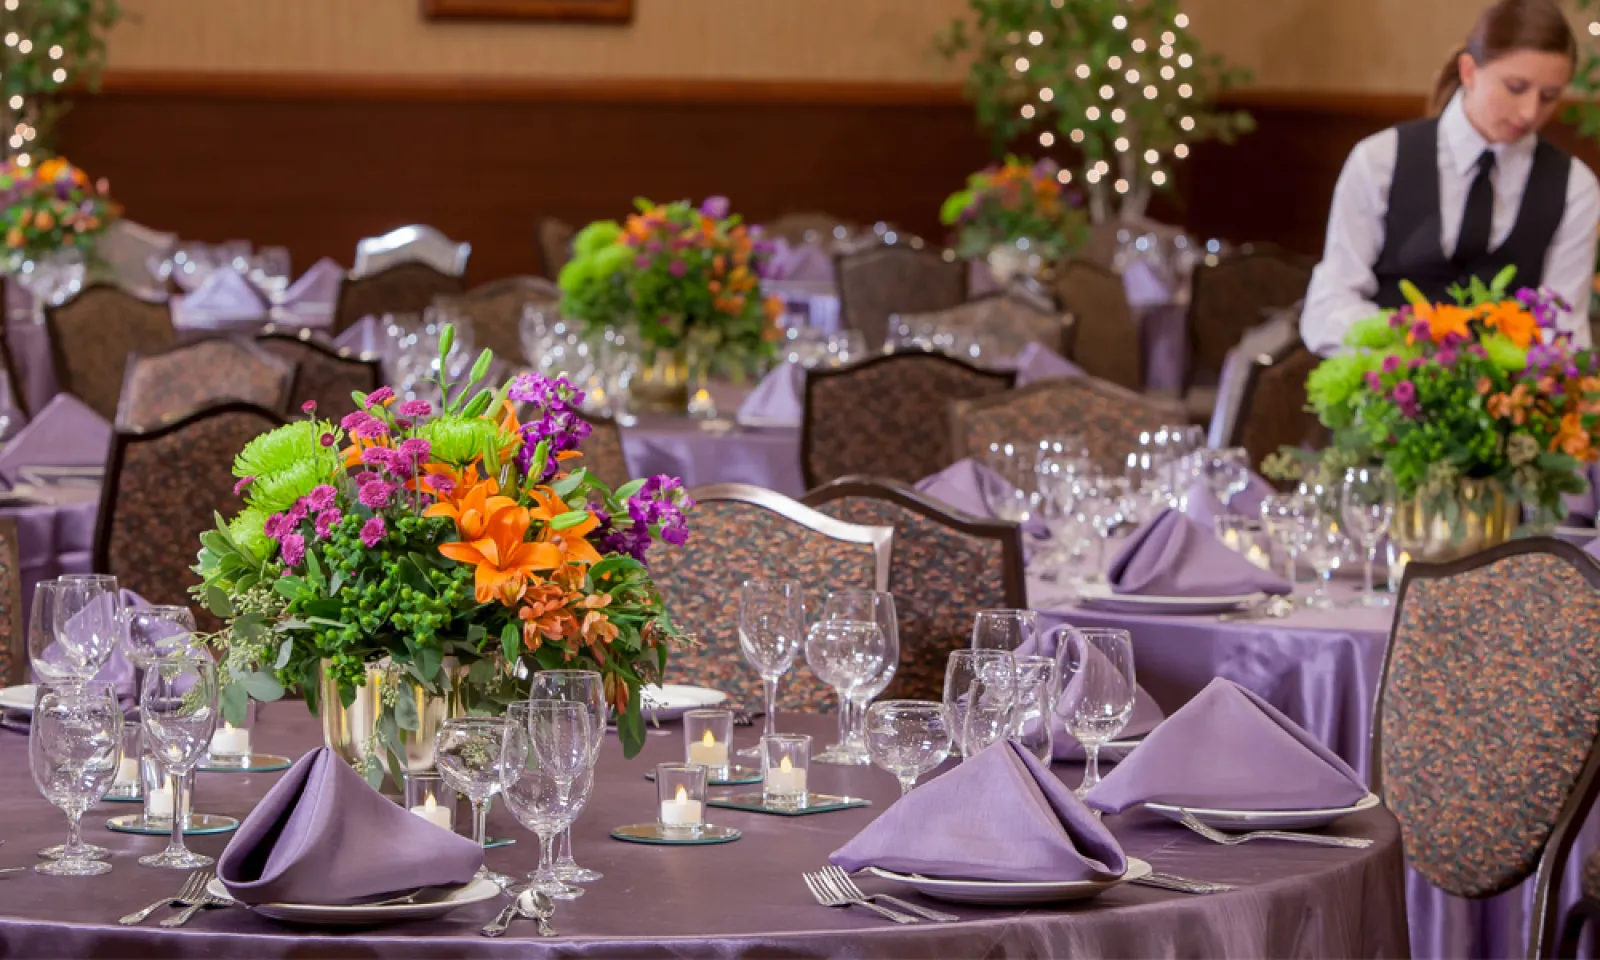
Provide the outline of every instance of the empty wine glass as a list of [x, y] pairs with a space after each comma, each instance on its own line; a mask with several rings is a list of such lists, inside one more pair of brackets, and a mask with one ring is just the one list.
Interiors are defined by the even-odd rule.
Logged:
[[581, 895], [581, 889], [567, 885], [556, 876], [554, 868], [554, 839], [572, 824], [587, 799], [588, 792], [579, 781], [591, 773], [589, 759], [593, 754], [587, 707], [576, 702], [541, 699], [513, 703], [508, 710], [501, 788], [507, 807], [522, 825], [539, 835], [542, 859], [532, 877], [535, 890], [555, 898], [570, 899]]
[[939, 766], [949, 755], [953, 744], [952, 725], [945, 707], [939, 703], [911, 700], [890, 700], [874, 704], [867, 710], [865, 725], [867, 746], [872, 763], [897, 777], [903, 795], [910, 792], [921, 775]]
[[897, 673], [900, 651], [897, 614], [893, 595], [887, 592], [861, 589], [847, 589], [832, 591], [825, 602], [822, 615], [823, 619], [869, 620], [876, 623], [884, 638], [884, 662], [877, 675], [858, 685], [844, 707], [849, 710], [850, 730], [846, 746], [853, 757], [864, 758], [855, 762], [864, 762], [868, 755], [863, 723], [868, 704], [888, 687]]
[[1315, 591], [1304, 601], [1307, 607], [1325, 609], [1335, 606], [1329, 591], [1332, 573], [1341, 566], [1347, 545], [1346, 537], [1340, 529], [1331, 510], [1311, 509], [1301, 514], [1298, 520], [1305, 558], [1317, 576]]
[[108, 792], [120, 764], [124, 717], [110, 685], [69, 683], [39, 686], [29, 729], [29, 764], [35, 784], [46, 799], [66, 813], [69, 822], [68, 841], [59, 848], [58, 858], [37, 864], [34, 871], [51, 876], [89, 876], [110, 872], [111, 866], [94, 858], [97, 849], [81, 843], [81, 818], [88, 808]]
[[1009, 650], [954, 650], [948, 657], [942, 702], [948, 713], [957, 749], [963, 758], [969, 758], [1009, 735], [1015, 694], [1015, 661]]
[[1275, 494], [1264, 497], [1260, 508], [1263, 524], [1267, 532], [1283, 549], [1288, 558], [1288, 575], [1291, 585], [1298, 585], [1298, 568], [1300, 556], [1308, 544], [1308, 531], [1302, 520], [1308, 510], [1314, 511], [1314, 507], [1296, 494]]
[[[529, 698], [559, 700], [582, 703], [589, 709], [593, 749], [590, 765], [594, 764], [605, 741], [610, 708], [605, 696], [602, 675], [594, 671], [570, 669], [542, 670], [532, 677]], [[587, 883], [602, 879], [602, 873], [577, 865], [572, 853], [571, 826], [563, 831], [558, 844], [558, 854], [554, 869], [559, 879], [569, 883]]]
[[81, 659], [90, 679], [103, 668], [122, 639], [124, 633], [123, 602], [116, 578], [108, 575], [78, 574], [58, 577], [61, 590], [56, 599], [55, 628], [58, 638]]
[[139, 858], [145, 866], [190, 869], [212, 865], [213, 857], [188, 851], [184, 844], [186, 777], [206, 751], [217, 723], [218, 690], [215, 663], [203, 655], [175, 654], [156, 658], [147, 669], [140, 692], [140, 714], [147, 737], [148, 748], [171, 775], [174, 790], [172, 828], [169, 844], [162, 853]]
[[[762, 679], [765, 705], [764, 737], [776, 733], [775, 717], [779, 679], [792, 668], [804, 640], [804, 616], [801, 583], [793, 580], [758, 581], [750, 579], [741, 585], [739, 603], [739, 637], [741, 649], [748, 663], [757, 670]], [[759, 757], [762, 751], [756, 747], [739, 751], [738, 756]]]
[[991, 443], [987, 449], [987, 465], [1006, 482], [1004, 486], [985, 484], [981, 490], [988, 508], [995, 517], [1012, 523], [1026, 523], [1031, 517], [1036, 505], [1037, 490], [1036, 467], [1037, 454], [1035, 449], [1026, 445], [1010, 443]]
[[1046, 765], [1052, 762], [1054, 749], [1051, 719], [1060, 687], [1058, 664], [1054, 658], [1043, 656], [1023, 656], [1016, 658], [1017, 686], [1013, 716], [1013, 728], [1012, 739]]
[[124, 611], [125, 627], [122, 640], [124, 653], [135, 669], [135, 689], [141, 689], [143, 674], [153, 660], [163, 655], [198, 652], [193, 636], [197, 628], [192, 611], [188, 607], [173, 605], [128, 606]]
[[1013, 652], [1035, 640], [1038, 628], [1038, 615], [1035, 611], [1014, 609], [979, 610], [975, 616], [970, 648], [977, 650], [997, 650]]
[[805, 647], [807, 663], [818, 677], [836, 689], [840, 705], [839, 742], [811, 759], [818, 762], [852, 765], [865, 762], [851, 755], [848, 749], [849, 729], [848, 704], [856, 689], [881, 671], [885, 658], [885, 639], [876, 622], [872, 620], [823, 619], [813, 624], [808, 633]]
[[1081, 799], [1100, 780], [1099, 748], [1122, 731], [1131, 715], [1135, 698], [1135, 670], [1131, 636], [1127, 630], [1096, 628], [1080, 629], [1058, 628], [1062, 637], [1057, 646], [1059, 672], [1063, 682], [1059, 711], [1065, 720], [1067, 729], [1085, 748], [1086, 766], [1083, 781], [1074, 793]]
[[[501, 755], [507, 721], [500, 718], [464, 717], [446, 719], [434, 737], [435, 764], [446, 785], [470, 800], [474, 816], [473, 837], [480, 847], [486, 846], [486, 819], [493, 797], [501, 790]], [[484, 866], [480, 875], [502, 885], [509, 883], [510, 879], [491, 873]]]
[[1364, 564], [1364, 589], [1360, 603], [1367, 606], [1388, 606], [1391, 598], [1376, 593], [1374, 586], [1374, 566], [1380, 543], [1389, 529], [1395, 507], [1396, 496], [1392, 480], [1386, 470], [1378, 467], [1356, 467], [1346, 471], [1340, 497], [1340, 511], [1349, 537], [1362, 548]]
[[1094, 532], [1095, 551], [1092, 571], [1082, 579], [1086, 583], [1105, 583], [1106, 546], [1113, 532], [1123, 520], [1121, 495], [1116, 479], [1100, 473], [1094, 473], [1078, 479], [1076, 488], [1079, 521]]
[[1225, 514], [1232, 513], [1232, 499], [1248, 487], [1250, 477], [1248, 452], [1243, 448], [1234, 448], [1204, 451], [1201, 455], [1201, 469], [1210, 492], [1223, 506]]
[[93, 679], [94, 672], [84, 655], [76, 646], [63, 642], [56, 629], [57, 611], [69, 589], [67, 585], [57, 581], [40, 581], [35, 586], [29, 614], [28, 651], [34, 678], [43, 683]]

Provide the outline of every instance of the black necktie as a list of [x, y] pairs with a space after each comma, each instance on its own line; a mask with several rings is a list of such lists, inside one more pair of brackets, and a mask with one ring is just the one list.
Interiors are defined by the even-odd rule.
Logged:
[[1495, 154], [1486, 149], [1480, 156], [1477, 162], [1478, 171], [1470, 187], [1464, 210], [1458, 242], [1453, 260], [1459, 266], [1470, 266], [1482, 260], [1488, 254], [1494, 203], [1494, 190], [1491, 178], [1495, 163]]

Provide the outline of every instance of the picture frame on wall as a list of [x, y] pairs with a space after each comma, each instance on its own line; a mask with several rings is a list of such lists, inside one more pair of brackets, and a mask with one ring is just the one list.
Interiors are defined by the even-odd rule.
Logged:
[[451, 19], [470, 18], [511, 20], [518, 19], [566, 22], [627, 23], [633, 20], [634, 0], [422, 0], [424, 15], [431, 19]]

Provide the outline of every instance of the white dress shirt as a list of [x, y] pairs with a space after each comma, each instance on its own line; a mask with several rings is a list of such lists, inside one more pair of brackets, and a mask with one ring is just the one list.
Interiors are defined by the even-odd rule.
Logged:
[[[1301, 317], [1301, 336], [1309, 349], [1324, 356], [1341, 348], [1345, 331], [1355, 322], [1382, 312], [1374, 301], [1380, 285], [1374, 271], [1383, 247], [1389, 194], [1397, 164], [1398, 134], [1392, 127], [1360, 142], [1350, 153], [1333, 194], [1324, 258], [1315, 269]], [[1511, 233], [1519, 214], [1537, 143], [1536, 134], [1508, 144], [1490, 144], [1470, 125], [1458, 93], [1440, 117], [1438, 143], [1442, 252], [1451, 253], [1457, 244], [1468, 191], [1477, 173], [1477, 161], [1486, 148], [1497, 155], [1492, 175], [1495, 197], [1489, 249], [1497, 249]], [[1573, 157], [1564, 215], [1546, 254], [1543, 283], [1574, 307], [1557, 322], [1582, 346], [1590, 345], [1588, 309], [1596, 262], [1596, 233], [1600, 223], [1600, 182], [1585, 164]]]

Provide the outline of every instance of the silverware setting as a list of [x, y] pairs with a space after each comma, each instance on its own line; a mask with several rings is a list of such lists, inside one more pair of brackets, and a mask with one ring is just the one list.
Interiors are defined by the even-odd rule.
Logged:
[[1217, 619], [1223, 622], [1246, 621], [1266, 619], [1283, 619], [1295, 611], [1296, 605], [1290, 600], [1281, 596], [1270, 596], [1254, 602], [1239, 610], [1220, 614]]
[[[224, 907], [233, 906], [238, 903], [231, 898], [214, 895], [204, 888], [205, 884], [202, 884], [202, 891], [199, 899], [176, 914], [160, 921], [160, 926], [167, 928], [181, 927], [188, 923], [194, 916], [207, 907]], [[206, 884], [215, 876], [214, 871], [207, 871]]]
[[733, 711], [733, 724], [736, 726], [751, 726], [754, 722], [752, 715], [747, 711], [741, 708], [735, 708]]
[[831, 907], [861, 906], [869, 909], [894, 922], [902, 924], [913, 924], [921, 922], [917, 917], [895, 911], [860, 897], [852, 896], [846, 891], [836, 885], [831, 877], [825, 872], [802, 873], [805, 884], [819, 904]]
[[1259, 839], [1277, 840], [1356, 849], [1365, 849], [1371, 846], [1372, 840], [1365, 838], [1342, 837], [1287, 831], [1259, 830], [1233, 834], [1223, 832], [1203, 823], [1187, 810], [1181, 810], [1181, 823], [1194, 832], [1218, 844], [1232, 846]]
[[172, 896], [158, 900], [143, 908], [120, 918], [117, 923], [124, 925], [136, 925], [161, 908], [168, 906], [191, 906], [204, 894], [204, 888], [213, 872], [205, 870], [197, 870], [190, 874], [178, 892]]
[[1196, 880], [1159, 872], [1155, 872], [1132, 881], [1133, 884], [1153, 887], [1186, 894], [1205, 895], [1226, 892], [1236, 889], [1235, 885]]
[[502, 891], [511, 898], [511, 902], [493, 919], [480, 930], [481, 935], [489, 937], [498, 937], [503, 935], [518, 914], [519, 895], [529, 888], [530, 884], [524, 883], [502, 886]]
[[521, 915], [537, 922], [538, 932], [541, 937], [554, 937], [558, 935], [550, 923], [555, 907], [553, 899], [547, 895], [528, 888], [517, 897], [516, 905]]
[[918, 905], [887, 894], [864, 894], [845, 871], [837, 866], [829, 865], [821, 872], [830, 879], [846, 894], [856, 899], [871, 902], [882, 900], [902, 910], [911, 912], [933, 922], [960, 922], [962, 917]]

